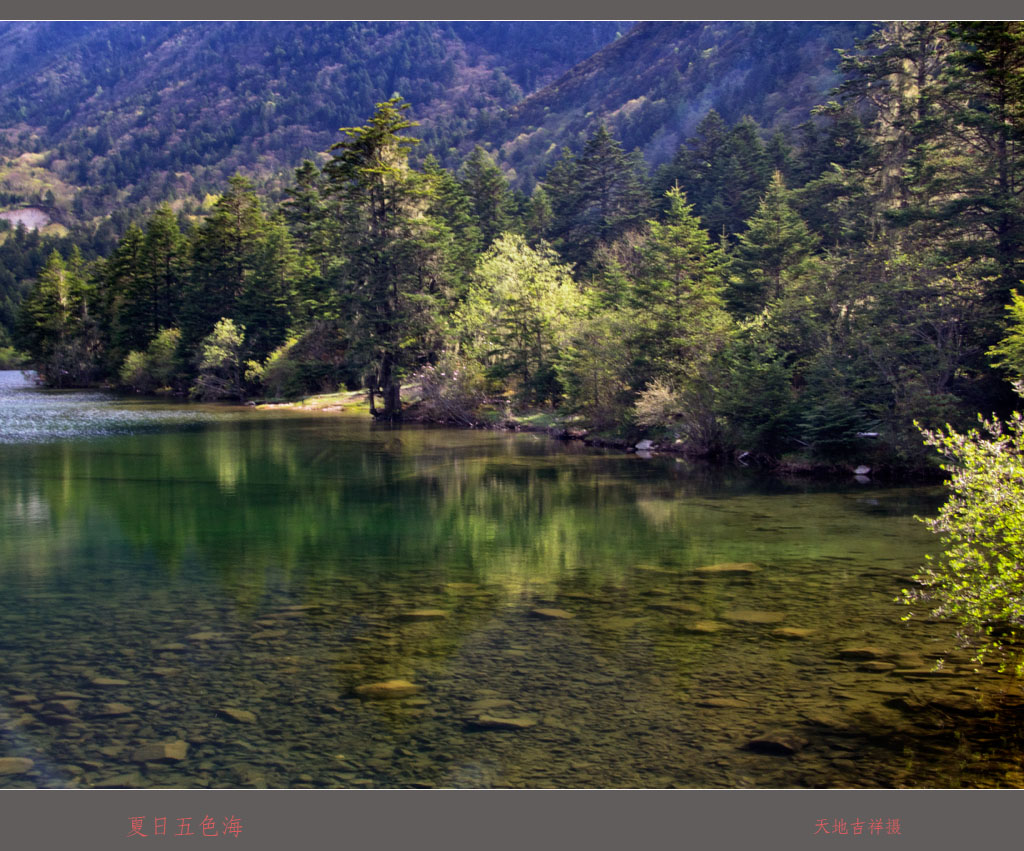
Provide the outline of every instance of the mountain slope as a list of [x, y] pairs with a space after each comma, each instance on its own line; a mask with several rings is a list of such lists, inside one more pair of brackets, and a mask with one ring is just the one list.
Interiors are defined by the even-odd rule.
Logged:
[[361, 124], [377, 104], [397, 91], [412, 103], [423, 155], [431, 151], [454, 169], [477, 142], [497, 151], [503, 167], [526, 188], [547, 169], [563, 145], [579, 148], [598, 121], [605, 121], [627, 149], [641, 148], [651, 166], [667, 159], [712, 106], [730, 123], [746, 113], [765, 127], [798, 124], [835, 82], [836, 48], [849, 47], [872, 27], [865, 23], [646, 22], [631, 28], [622, 22], [108, 22], [12, 22], [0, 26], [0, 207], [37, 204], [61, 223], [95, 220], [108, 214], [133, 215], [167, 199], [197, 208], [206, 194], [221, 192], [228, 176], [238, 170], [262, 181], [285, 180], [302, 158], [318, 156], [340, 137], [338, 127]]
[[[83, 189], [75, 205], [66, 192], [55, 192], [55, 201], [83, 217], [106, 212], [115, 204], [148, 204], [177, 195], [198, 195], [215, 189], [235, 170], [266, 174], [293, 167], [302, 158], [322, 151], [339, 138], [338, 127], [361, 123], [379, 102], [397, 91], [413, 103], [428, 147], [470, 130], [479, 111], [512, 106], [528, 89], [547, 82], [615, 37], [623, 25], [610, 22], [471, 24], [420, 22], [261, 23], [159, 22], [67, 23], [0, 23], [0, 123], [5, 141], [3, 153], [13, 160], [25, 152], [45, 153], [43, 164], [55, 177]], [[17, 186], [0, 184], [0, 192], [17, 195]], [[42, 201], [31, 197], [6, 197], [0, 201]]]
[[822, 102], [836, 82], [837, 49], [848, 48], [871, 31], [871, 23], [819, 22], [646, 22], [639, 25], [543, 88], [509, 109], [495, 126], [471, 141], [487, 141], [499, 151], [503, 164], [521, 178], [543, 174], [563, 144], [578, 148], [599, 120], [606, 122], [627, 149], [640, 148], [651, 166], [666, 160], [712, 107], [730, 124], [747, 114], [765, 128], [791, 126], [808, 120], [811, 107]]

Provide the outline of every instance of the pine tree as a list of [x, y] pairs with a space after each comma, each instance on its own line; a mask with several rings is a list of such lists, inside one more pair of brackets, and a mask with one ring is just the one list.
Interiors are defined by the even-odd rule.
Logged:
[[251, 288], [266, 228], [266, 222], [262, 206], [250, 181], [237, 174], [230, 179], [228, 189], [215, 204], [210, 215], [195, 232], [192, 272], [186, 294], [181, 323], [183, 351], [191, 352], [222, 318], [235, 318], [237, 301], [246, 290]]
[[84, 278], [81, 257], [76, 248], [67, 262], [54, 250], [22, 306], [19, 317], [18, 340], [20, 347], [28, 353], [40, 375], [49, 387], [87, 386], [96, 376], [99, 340], [95, 319], [90, 312], [90, 290]]
[[564, 258], [584, 269], [588, 267], [598, 246], [609, 244], [632, 228], [640, 226], [650, 212], [643, 162], [636, 153], [628, 156], [603, 124], [588, 139], [579, 157], [565, 157], [549, 176], [544, 187], [552, 201], [553, 221], [551, 232], [554, 243]]
[[[400, 385], [403, 377], [430, 348], [438, 267], [431, 267], [438, 251], [436, 223], [423, 213], [430, 206], [430, 182], [408, 165], [409, 151], [419, 141], [401, 132], [417, 125], [404, 116], [409, 105], [397, 96], [380, 104], [366, 125], [341, 129], [349, 137], [331, 147], [333, 158], [325, 168], [331, 194], [337, 199], [346, 261], [338, 281], [340, 303], [351, 322], [353, 341], [357, 344], [364, 366], [371, 375], [369, 381], [371, 413], [393, 421], [401, 417]], [[374, 398], [380, 392], [384, 409], [377, 411]]]
[[162, 329], [173, 327], [180, 310], [182, 289], [188, 261], [188, 246], [180, 231], [176, 215], [168, 204], [161, 204], [148, 221], [140, 254], [142, 283], [146, 290], [145, 299], [148, 314], [147, 331], [151, 340]]
[[729, 262], [721, 245], [711, 240], [680, 190], [672, 188], [666, 198], [668, 209], [662, 222], [649, 221], [647, 238], [637, 247], [638, 258], [633, 276], [631, 296], [632, 319], [629, 342], [636, 365], [630, 370], [634, 382], [636, 422], [647, 427], [674, 427], [694, 448], [711, 454], [721, 447], [722, 434], [714, 403], [714, 362], [729, 340], [733, 326], [721, 300]]
[[150, 339], [150, 327], [145, 306], [141, 300], [144, 284], [142, 253], [145, 237], [143, 231], [134, 222], [128, 228], [106, 265], [106, 272], [102, 285], [101, 303], [107, 329], [107, 365], [109, 370], [117, 370], [128, 352], [144, 350]]
[[460, 171], [460, 182], [469, 200], [476, 225], [482, 235], [484, 248], [491, 244], [498, 235], [512, 228], [515, 210], [514, 198], [507, 179], [486, 150], [477, 145], [464, 162]]
[[776, 172], [755, 214], [748, 220], [746, 230], [739, 236], [728, 295], [730, 306], [739, 315], [755, 313], [762, 309], [766, 304], [782, 295], [784, 281], [798, 276], [804, 261], [814, 250], [819, 239], [811, 233], [801, 218], [789, 205], [787, 191], [781, 174]]
[[722, 298], [729, 261], [720, 245], [711, 240], [680, 190], [672, 189], [667, 193], [668, 211], [663, 222], [649, 221], [649, 237], [638, 247], [639, 259], [631, 294], [632, 306], [646, 315], [645, 329], [637, 343], [637, 349], [648, 362], [653, 375], [676, 377], [697, 375], [701, 368], [724, 343], [730, 323]]

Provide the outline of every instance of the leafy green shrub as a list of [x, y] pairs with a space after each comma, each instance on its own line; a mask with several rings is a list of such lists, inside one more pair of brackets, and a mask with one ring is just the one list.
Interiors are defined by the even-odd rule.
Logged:
[[244, 340], [245, 326], [236, 324], [232, 319], [222, 318], [211, 333], [201, 343], [198, 361], [199, 373], [190, 391], [192, 397], [205, 401], [210, 401], [227, 398], [242, 399], [244, 395], [243, 384], [243, 368], [241, 359]]
[[141, 393], [150, 393], [169, 386], [173, 381], [177, 368], [176, 354], [181, 335], [179, 329], [165, 329], [154, 338], [145, 352], [133, 351], [127, 355], [118, 373], [122, 385]]
[[960, 639], [976, 648], [975, 661], [981, 661], [992, 651], [1004, 657], [1003, 667], [1012, 661], [1018, 675], [1024, 675], [1024, 651], [1010, 646], [1024, 629], [1024, 417], [1016, 411], [1005, 424], [997, 419], [987, 420], [979, 416], [980, 427], [961, 433], [948, 426], [943, 430], [922, 430], [926, 444], [935, 447], [945, 460], [942, 468], [950, 473], [948, 498], [936, 517], [924, 521], [930, 530], [941, 537], [943, 552], [937, 557], [928, 557], [925, 567], [915, 579], [921, 587], [903, 591], [901, 599], [904, 603], [925, 602], [931, 606], [931, 616], [957, 621]]
[[8, 346], [0, 346], [0, 370], [16, 370], [21, 368], [27, 364], [25, 356], [12, 347]]

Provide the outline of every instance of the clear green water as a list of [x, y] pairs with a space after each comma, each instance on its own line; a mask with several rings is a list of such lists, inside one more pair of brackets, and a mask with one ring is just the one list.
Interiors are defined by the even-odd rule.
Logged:
[[[953, 653], [938, 674], [929, 669], [951, 642], [948, 626], [917, 620], [903, 624], [893, 598], [933, 542], [913, 515], [934, 510], [940, 490], [820, 487], [722, 473], [669, 458], [644, 459], [557, 443], [535, 435], [421, 429], [381, 430], [358, 418], [120, 401], [94, 393], [44, 393], [26, 386], [18, 373], [0, 373], [0, 757], [32, 759], [31, 770], [0, 775], [0, 787], [76, 786], [659, 787], [927, 787], [1020, 785], [1019, 686], [995, 672], [973, 675], [964, 654]], [[420, 691], [402, 699], [365, 699], [356, 687], [394, 679], [410, 680]], [[754, 563], [755, 573], [714, 575], [696, 569], [726, 562]], [[793, 753], [763, 753], [746, 746], [766, 733]], [[865, 644], [876, 648], [874, 661], [844, 658], [840, 650]], [[187, 742], [158, 761], [145, 744]], [[802, 638], [779, 637], [776, 629], [812, 630]], [[537, 608], [559, 610], [572, 618], [532, 615]]]

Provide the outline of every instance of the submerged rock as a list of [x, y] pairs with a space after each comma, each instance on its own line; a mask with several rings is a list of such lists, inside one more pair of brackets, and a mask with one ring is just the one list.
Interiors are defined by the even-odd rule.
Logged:
[[696, 701], [695, 705], [699, 707], [727, 709], [736, 708], [749, 708], [749, 704], [743, 702], [732, 698], [709, 698]]
[[781, 627], [772, 631], [772, 635], [778, 638], [793, 640], [805, 640], [815, 633], [814, 629], [791, 627]]
[[751, 574], [760, 571], [759, 567], [752, 563], [721, 563], [712, 565], [696, 568], [695, 573], [702, 575], [742, 575]]
[[877, 673], [884, 673], [892, 670], [896, 667], [894, 663], [871, 660], [865, 662], [857, 667], [857, 670], [861, 671]]
[[255, 723], [257, 719], [256, 715], [250, 711], [240, 709], [233, 707], [222, 707], [217, 710], [218, 714], [228, 719], [241, 723]]
[[404, 613], [400, 615], [400, 620], [411, 621], [436, 620], [444, 619], [449, 616], [448, 612], [440, 609], [416, 609]]
[[184, 741], [175, 741], [167, 743], [153, 743], [144, 745], [136, 749], [130, 758], [134, 762], [174, 762], [183, 760], [187, 758], [188, 743]]
[[531, 610], [530, 615], [535, 618], [548, 620], [567, 619], [575, 618], [575, 615], [562, 609], [552, 608], [538, 608]]
[[512, 700], [495, 698], [486, 698], [472, 702], [469, 707], [470, 712], [484, 712], [495, 709], [508, 707], [514, 704]]
[[96, 677], [90, 681], [91, 685], [99, 687], [118, 687], [127, 686], [132, 684], [127, 680], [105, 677]]
[[746, 749], [759, 753], [771, 755], [789, 756], [798, 752], [806, 745], [807, 741], [791, 731], [783, 730], [774, 730], [750, 740], [746, 745]]
[[146, 784], [138, 771], [134, 772], [122, 774], [100, 780], [93, 784], [95, 788], [140, 788]]
[[47, 702], [43, 707], [44, 711], [53, 713], [70, 714], [75, 713], [82, 700], [74, 699], [69, 699], [67, 700], [52, 700]]
[[180, 669], [171, 667], [162, 667], [158, 666], [151, 669], [151, 674], [157, 677], [163, 678], [176, 675], [176, 674], [180, 673]]
[[92, 717], [96, 718], [124, 716], [136, 711], [131, 707], [122, 703], [113, 702], [104, 704], [101, 709], [92, 713]]
[[0, 775], [17, 775], [25, 773], [32, 769], [35, 763], [32, 759], [17, 757], [5, 757], [0, 759]]
[[422, 687], [405, 680], [394, 679], [388, 681], [366, 684], [355, 687], [354, 692], [360, 697], [371, 699], [397, 699], [417, 695], [422, 691]]
[[505, 718], [486, 715], [481, 715], [467, 722], [467, 726], [474, 729], [503, 730], [518, 730], [530, 728], [538, 724], [537, 719], [528, 717], [515, 717]]
[[689, 614], [696, 614], [702, 612], [702, 607], [698, 605], [684, 602], [660, 601], [647, 604], [649, 608], [665, 612]]
[[726, 624], [714, 621], [699, 621], [682, 627], [683, 631], [699, 634], [712, 634], [731, 628]]
[[734, 622], [753, 624], [764, 624], [779, 623], [785, 619], [785, 614], [780, 612], [749, 610], [735, 610], [722, 614], [723, 619]]
[[865, 660], [878, 660], [885, 659], [892, 656], [892, 652], [884, 648], [873, 646], [848, 646], [839, 650], [837, 656], [842, 659]]

